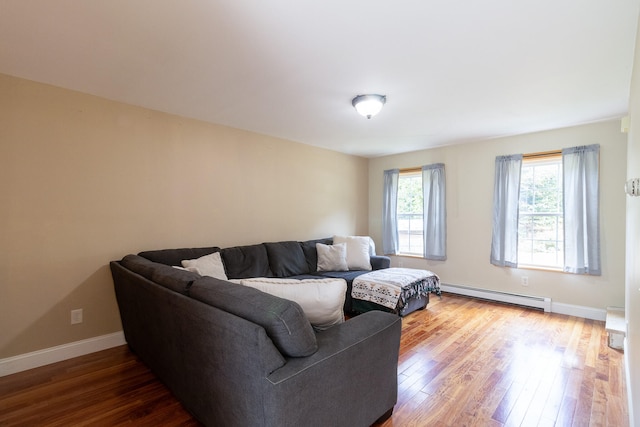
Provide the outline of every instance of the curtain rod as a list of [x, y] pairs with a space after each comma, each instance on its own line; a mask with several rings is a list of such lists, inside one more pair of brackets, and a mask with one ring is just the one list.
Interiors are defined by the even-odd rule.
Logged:
[[399, 169], [399, 172], [402, 173], [421, 172], [423, 168], [419, 167], [414, 167], [412, 168], [405, 168]]
[[540, 152], [525, 154], [523, 155], [523, 159], [533, 159], [537, 158], [554, 157], [558, 156], [562, 154], [562, 150], [555, 150], [551, 151]]

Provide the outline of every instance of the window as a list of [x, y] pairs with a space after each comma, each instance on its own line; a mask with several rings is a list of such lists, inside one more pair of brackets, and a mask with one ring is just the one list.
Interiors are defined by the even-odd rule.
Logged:
[[424, 249], [423, 240], [424, 225], [423, 216], [423, 202], [422, 173], [420, 169], [415, 170], [400, 172], [398, 182], [397, 208], [398, 250], [400, 254], [423, 256]]
[[493, 222], [490, 262], [498, 267], [516, 267], [522, 265], [534, 265], [549, 268], [558, 268], [567, 273], [601, 275], [599, 224], [599, 144], [563, 148], [560, 153], [544, 153], [525, 156], [518, 154], [495, 157]]
[[562, 158], [559, 154], [549, 157], [545, 157], [540, 159], [524, 157], [521, 172], [518, 231], [518, 266], [531, 266], [556, 269], [562, 269], [564, 262], [564, 241], [562, 183]]
[[384, 254], [391, 255], [402, 254], [418, 256], [433, 260], [446, 260], [446, 229], [445, 168], [443, 163], [436, 163], [419, 168], [407, 170], [392, 169], [384, 171], [382, 227], [382, 240]]

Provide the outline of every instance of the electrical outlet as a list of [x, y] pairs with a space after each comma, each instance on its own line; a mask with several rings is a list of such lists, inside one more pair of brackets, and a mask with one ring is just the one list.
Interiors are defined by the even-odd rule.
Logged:
[[521, 278], [521, 282], [522, 286], [529, 286], [529, 281], [528, 276], [522, 276]]
[[71, 324], [79, 324], [83, 322], [83, 309], [74, 309], [76, 310], [71, 310]]

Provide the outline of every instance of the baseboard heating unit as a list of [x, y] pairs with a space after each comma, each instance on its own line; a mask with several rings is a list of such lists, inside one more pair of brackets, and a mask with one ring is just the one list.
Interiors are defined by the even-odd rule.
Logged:
[[542, 297], [523, 295], [476, 288], [459, 285], [441, 283], [441, 291], [467, 296], [494, 301], [541, 309], [547, 312], [551, 312], [551, 299], [546, 297]]

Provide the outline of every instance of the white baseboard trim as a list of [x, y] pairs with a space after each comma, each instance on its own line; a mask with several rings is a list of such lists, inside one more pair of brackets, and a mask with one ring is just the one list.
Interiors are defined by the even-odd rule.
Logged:
[[602, 321], [606, 321], [606, 309], [600, 309], [591, 307], [572, 305], [573, 304], [557, 303], [553, 302], [551, 311], [554, 313], [569, 315], [589, 319]]
[[100, 336], [57, 346], [3, 359], [0, 359], [0, 377], [9, 375], [42, 366], [80, 356], [103, 350], [125, 344], [124, 332], [120, 331], [115, 333]]
[[606, 321], [606, 309], [601, 309], [554, 302], [548, 297], [539, 297], [508, 293], [454, 284], [447, 284], [443, 283], [441, 286], [442, 291], [478, 298], [543, 309], [545, 312], [549, 312], [563, 314], [595, 320]]

